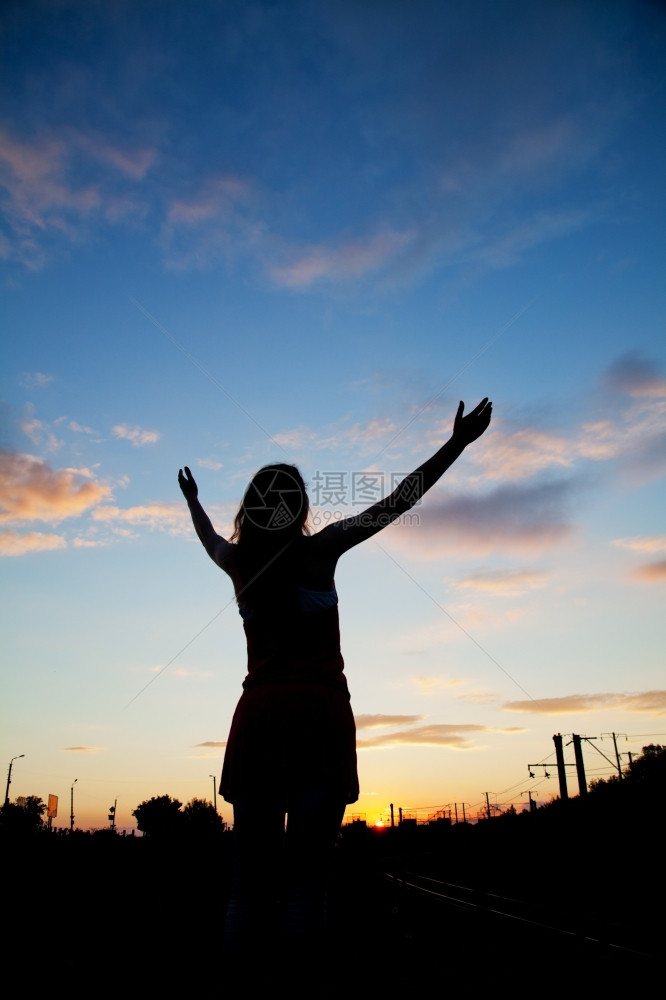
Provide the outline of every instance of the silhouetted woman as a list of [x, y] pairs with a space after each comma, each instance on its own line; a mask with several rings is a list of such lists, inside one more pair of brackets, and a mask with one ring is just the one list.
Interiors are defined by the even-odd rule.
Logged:
[[486, 398], [465, 416], [460, 402], [451, 438], [387, 497], [357, 515], [331, 523], [311, 536], [307, 527], [309, 508], [305, 484], [295, 465], [274, 464], [260, 469], [248, 486], [235, 521], [235, 531], [229, 541], [217, 534], [198, 500], [198, 488], [188, 467], [177, 476], [198, 536], [212, 560], [231, 577], [247, 637], [248, 670], [227, 742], [220, 791], [234, 809], [235, 860], [232, 893], [225, 925], [225, 946], [228, 953], [255, 955], [260, 940], [293, 949], [314, 941], [324, 921], [327, 872], [331, 851], [347, 805], [358, 798], [354, 723], [341, 654], [334, 572], [339, 557], [404, 514], [435, 484], [467, 446], [485, 431], [491, 419], [491, 404]]

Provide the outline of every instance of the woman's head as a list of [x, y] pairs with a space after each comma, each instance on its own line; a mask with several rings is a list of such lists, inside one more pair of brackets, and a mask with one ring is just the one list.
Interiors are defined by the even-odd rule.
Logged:
[[309, 512], [309, 504], [305, 484], [297, 466], [283, 464], [272, 464], [259, 469], [248, 486], [235, 519], [233, 539], [239, 542], [252, 540], [257, 542], [261, 539], [266, 545], [307, 533], [306, 524]]

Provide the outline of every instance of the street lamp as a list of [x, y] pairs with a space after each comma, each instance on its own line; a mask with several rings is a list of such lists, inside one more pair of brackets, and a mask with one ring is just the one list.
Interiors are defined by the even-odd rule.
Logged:
[[14, 760], [19, 759], [26, 755], [22, 754], [16, 756], [12, 758], [9, 764], [7, 782], [6, 784], [5, 805], [9, 805], [9, 789], [11, 782], [11, 777], [13, 762]]
[[208, 775], [213, 781], [213, 800], [215, 812], [217, 813], [217, 809], [216, 796], [217, 792], [216, 787], [216, 780], [217, 780], [215, 775]]
[[74, 785], [77, 783], [78, 779], [74, 779], [70, 791], [70, 833], [72, 833], [74, 829]]

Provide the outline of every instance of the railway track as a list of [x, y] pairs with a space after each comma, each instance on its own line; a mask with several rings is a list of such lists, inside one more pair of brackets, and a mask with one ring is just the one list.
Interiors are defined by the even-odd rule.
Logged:
[[409, 913], [413, 920], [422, 909], [420, 920], [429, 928], [438, 915], [442, 926], [453, 927], [463, 911], [475, 925], [472, 933], [497, 938], [498, 933], [502, 941], [557, 949], [561, 955], [570, 953], [614, 959], [623, 964], [648, 967], [655, 962], [662, 946], [655, 933], [645, 929], [651, 915], [634, 915], [635, 922], [621, 924], [592, 912], [573, 900], [566, 908], [551, 901], [524, 900], [492, 891], [484, 887], [473, 887], [446, 881], [414, 870], [384, 870], [384, 879], [393, 889], [396, 912]]

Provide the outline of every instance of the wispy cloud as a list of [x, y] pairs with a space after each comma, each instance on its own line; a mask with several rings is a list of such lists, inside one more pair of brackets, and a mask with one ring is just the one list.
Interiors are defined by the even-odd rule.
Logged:
[[55, 376], [51, 374], [47, 374], [37, 371], [32, 373], [27, 372], [22, 375], [19, 380], [20, 385], [27, 389], [40, 388], [46, 386], [54, 380]]
[[273, 279], [277, 284], [290, 288], [306, 288], [320, 281], [333, 282], [361, 277], [380, 268], [396, 253], [406, 247], [415, 235], [410, 231], [384, 230], [364, 239], [353, 239], [334, 248], [319, 244], [293, 253], [293, 259], [287, 264], [273, 264], [269, 269]]
[[520, 570], [497, 570], [495, 571], [480, 571], [469, 576], [453, 582], [454, 586], [462, 589], [494, 593], [511, 597], [518, 596], [528, 591], [541, 588], [546, 585], [547, 575], [543, 572]]
[[103, 748], [92, 746], [71, 746], [62, 748], [65, 752], [73, 752], [77, 753], [80, 752], [87, 753], [96, 752]]
[[130, 427], [128, 424], [119, 424], [112, 427], [112, 432], [116, 438], [129, 440], [134, 447], [141, 447], [146, 445], [153, 444], [160, 440], [161, 434], [157, 431], [145, 430], [137, 426]]
[[208, 469], [212, 471], [218, 471], [223, 468], [223, 463], [218, 461], [214, 459], [206, 458], [201, 459], [195, 459], [198, 466]]
[[175, 535], [191, 534], [191, 525], [187, 509], [181, 504], [161, 502], [156, 502], [151, 504], [141, 505], [123, 509], [116, 506], [99, 506], [92, 513], [92, 519], [97, 522], [146, 527], [153, 529], [163, 530]]
[[371, 729], [396, 726], [399, 725], [409, 725], [422, 720], [424, 716], [418, 715], [361, 714], [355, 716], [356, 729]]
[[666, 559], [642, 564], [635, 568], [632, 573], [633, 577], [642, 582], [651, 583], [666, 581]]
[[109, 544], [107, 540], [90, 538], [76, 537], [70, 542], [74, 548], [89, 548], [104, 547]]
[[101, 134], [74, 132], [72, 136], [73, 145], [101, 163], [136, 181], [142, 180], [150, 168], [156, 163], [158, 156], [157, 148], [150, 146], [140, 146], [132, 147], [113, 143], [106, 137]]
[[18, 532], [14, 530], [0, 531], [0, 557], [20, 556], [31, 552], [52, 551], [67, 547], [67, 542], [65, 538], [59, 535], [36, 532]]
[[642, 553], [654, 554], [664, 552], [666, 552], [666, 534], [659, 536], [641, 536], [622, 538], [613, 540], [613, 545], [623, 548]]
[[[612, 545], [645, 555], [666, 553], [666, 536], [641, 536], [615, 539]], [[653, 583], [660, 582], [666, 579], [666, 559], [659, 559], [643, 563], [632, 569], [631, 576], [642, 583]]]
[[319, 431], [303, 426], [284, 431], [276, 434], [273, 439], [283, 447], [295, 450], [309, 449], [317, 452], [332, 451], [357, 450], [361, 454], [365, 454], [369, 451], [375, 451], [388, 435], [396, 431], [396, 425], [389, 416], [371, 418], [366, 421], [357, 422], [349, 426], [339, 425], [326, 427]]
[[40, 268], [46, 260], [46, 245], [49, 238], [64, 239], [71, 242], [80, 240], [93, 220], [110, 222], [129, 221], [141, 212], [133, 195], [122, 186], [141, 181], [156, 157], [156, 151], [143, 145], [138, 147], [124, 147], [100, 137], [92, 138], [88, 132], [70, 131], [56, 135], [44, 130], [30, 138], [18, 138], [6, 128], [0, 131], [0, 177], [1, 203], [8, 221], [10, 234], [4, 245], [3, 256], [18, 260], [30, 269]]
[[543, 430], [526, 428], [510, 433], [504, 433], [497, 429], [480, 443], [480, 448], [472, 455], [474, 463], [482, 467], [484, 478], [517, 481], [534, 476], [546, 469], [558, 468], [563, 469], [570, 468], [575, 459], [571, 440]]
[[81, 424], [74, 420], [70, 420], [67, 425], [69, 429], [76, 433], [80, 433], [88, 435], [94, 435], [96, 432], [90, 427]]
[[50, 452], [56, 452], [61, 448], [63, 443], [44, 422], [40, 420], [34, 415], [35, 411], [31, 404], [28, 404], [25, 409], [26, 415], [19, 423], [20, 428], [33, 445], [41, 446], [46, 450]]
[[54, 470], [42, 460], [32, 455], [0, 451], [0, 522], [9, 523], [29, 522], [34, 520], [56, 523], [64, 519], [77, 516], [109, 497], [111, 491], [108, 486], [92, 478], [89, 470], [66, 469]]
[[171, 204], [167, 213], [167, 223], [172, 226], [177, 225], [192, 226], [208, 220], [217, 219], [228, 211], [237, 201], [246, 199], [252, 190], [247, 180], [234, 175], [220, 175], [205, 182], [197, 194], [189, 198], [176, 199]]
[[379, 735], [375, 737], [357, 740], [357, 748], [362, 749], [373, 749], [406, 745], [419, 746], [445, 746], [457, 749], [470, 749], [474, 744], [470, 738], [471, 734], [478, 734], [491, 731], [486, 726], [471, 724], [458, 724], [454, 725], [440, 724], [432, 724]]
[[220, 174], [201, 180], [195, 192], [184, 196], [172, 196], [165, 206], [165, 217], [160, 238], [167, 268], [179, 270], [204, 269], [217, 263], [235, 261], [241, 256], [250, 253], [257, 255], [265, 242], [265, 226], [257, 217], [256, 193], [250, 179], [236, 174]]
[[550, 698], [507, 702], [502, 707], [505, 711], [550, 715], [576, 714], [611, 710], [650, 714], [656, 716], [666, 714], [666, 691], [657, 690], [639, 693], [617, 693], [577, 694], [555, 698]]
[[458, 686], [463, 682], [459, 679], [450, 679], [438, 676], [419, 676], [413, 678], [413, 682], [422, 694], [430, 696], [442, 690]]
[[531, 249], [554, 239], [559, 239], [581, 228], [590, 221], [590, 212], [586, 210], [571, 210], [556, 212], [537, 212], [533, 216], [507, 228], [505, 232], [487, 240], [484, 244], [472, 253], [475, 258], [496, 268], [506, 268], [515, 264]]
[[418, 509], [419, 531], [413, 531], [411, 525], [402, 525], [399, 521], [391, 530], [391, 541], [399, 547], [408, 545], [410, 554], [422, 559], [439, 559], [443, 552], [463, 550], [476, 555], [486, 555], [493, 551], [537, 553], [566, 541], [574, 532], [567, 511], [574, 488], [573, 482], [560, 481], [547, 483], [504, 485], [484, 495], [464, 494], [449, 498], [432, 497]]
[[605, 372], [603, 376], [603, 381], [606, 386], [613, 391], [629, 395], [633, 397], [654, 397], [661, 398], [666, 397], [666, 377], [662, 374], [660, 365], [652, 359], [648, 358], [636, 351], [631, 351], [626, 353], [612, 363]]
[[226, 747], [227, 741], [205, 741], [198, 744], [194, 744], [195, 748], [222, 748]]

